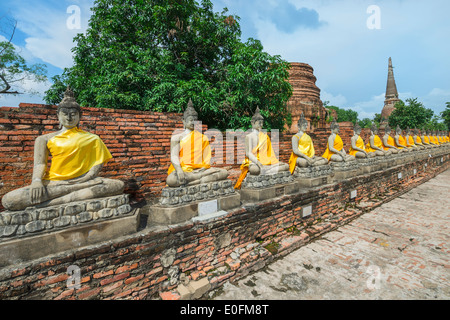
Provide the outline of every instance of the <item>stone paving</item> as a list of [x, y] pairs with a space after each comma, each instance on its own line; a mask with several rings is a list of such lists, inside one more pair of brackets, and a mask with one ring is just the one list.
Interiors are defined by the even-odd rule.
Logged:
[[446, 300], [450, 298], [450, 192], [450, 169], [399, 197], [365, 214], [346, 225], [325, 235], [309, 244], [272, 263], [260, 271], [249, 275], [235, 283], [227, 283], [217, 292], [210, 293], [214, 300], [262, 300], [331, 299], [335, 300], [348, 299]]

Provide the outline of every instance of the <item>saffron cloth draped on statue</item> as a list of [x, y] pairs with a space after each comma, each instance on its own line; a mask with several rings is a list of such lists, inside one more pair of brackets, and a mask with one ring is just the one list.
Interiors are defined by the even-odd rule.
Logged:
[[53, 137], [48, 141], [47, 146], [52, 157], [50, 169], [46, 173], [43, 178], [47, 180], [69, 180], [80, 176], [86, 173], [93, 167], [106, 162], [112, 158], [110, 153], [102, 141], [97, 135], [87, 132], [75, 127]]
[[[359, 136], [356, 142], [356, 147], [362, 149], [362, 150], [366, 150], [363, 139]], [[350, 155], [355, 156], [355, 155], [358, 151], [350, 147], [349, 152]]]
[[[298, 144], [298, 151], [306, 155], [311, 158], [315, 156], [315, 151], [311, 137], [305, 133], [301, 136], [301, 138], [296, 135], [299, 139]], [[289, 165], [291, 174], [294, 172], [298, 156], [293, 152], [292, 151], [289, 161]]]
[[[259, 132], [258, 138], [258, 142], [257, 146], [253, 148], [252, 152], [256, 157], [262, 165], [268, 165], [277, 164], [279, 161], [273, 151], [271, 142], [269, 136], [263, 132]], [[240, 167], [241, 173], [234, 188], [236, 189], [240, 189], [242, 182], [245, 178], [248, 172], [251, 161], [246, 156], [243, 162]]]
[[[202, 168], [209, 169], [211, 160], [211, 150], [208, 138], [204, 135], [197, 131], [194, 130], [187, 135], [187, 136], [180, 140], [180, 153], [179, 151], [180, 165], [184, 172], [192, 172], [193, 170]], [[175, 169], [172, 164], [171, 164], [168, 170], [168, 175], [170, 175]]]
[[[343, 142], [340, 136], [338, 135], [337, 134], [334, 140], [334, 149], [341, 151], [343, 148]], [[327, 146], [325, 151], [322, 157], [328, 159], [329, 162], [331, 157], [334, 153], [329, 150], [329, 146], [327, 142]]]
[[[379, 148], [384, 149], [383, 146], [381, 138], [380, 139], [378, 135], [375, 135], [374, 138], [374, 146]], [[366, 144], [366, 151], [369, 152], [374, 152], [378, 150], [374, 149], [370, 146], [370, 142]]]

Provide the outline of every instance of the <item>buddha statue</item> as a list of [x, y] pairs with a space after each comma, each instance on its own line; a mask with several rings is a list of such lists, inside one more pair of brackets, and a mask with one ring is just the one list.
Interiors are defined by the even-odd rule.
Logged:
[[351, 147], [349, 150], [349, 154], [356, 157], [357, 158], [370, 158], [375, 156], [375, 153], [366, 151], [366, 148], [363, 140], [360, 136], [360, 135], [362, 128], [358, 125], [360, 124], [356, 123], [353, 130], [354, 133], [351, 139]]
[[317, 166], [328, 164], [328, 160], [322, 157], [315, 156], [315, 151], [313, 143], [311, 138], [306, 132], [308, 126], [308, 122], [305, 118], [302, 112], [298, 121], [298, 133], [292, 137], [292, 151], [289, 162], [289, 166], [291, 174], [293, 174], [296, 166], [300, 167]]
[[425, 145], [420, 135], [419, 134], [419, 130], [416, 128], [415, 127], [413, 137], [415, 145], [421, 149], [423, 149], [427, 148], [427, 145]]
[[240, 167], [241, 173], [234, 188], [236, 189], [240, 189], [242, 182], [248, 173], [252, 175], [269, 175], [290, 170], [289, 169], [289, 165], [278, 160], [272, 148], [272, 144], [268, 135], [262, 131], [264, 119], [260, 112], [259, 108], [258, 106], [251, 120], [252, 127], [251, 131], [245, 138], [245, 157], [244, 161]]
[[369, 138], [369, 142], [366, 145], [366, 151], [370, 153], [375, 153], [376, 156], [384, 156], [392, 154], [392, 152], [388, 150], [384, 150], [381, 138], [378, 135], [378, 128], [374, 123], [371, 127], [371, 134]]
[[[7, 210], [18, 211], [32, 206], [43, 207], [123, 194], [124, 186], [123, 181], [99, 177], [98, 175], [104, 164], [109, 161], [112, 157], [106, 146], [97, 135], [83, 131], [79, 126], [82, 112], [80, 106], [75, 100], [73, 92], [68, 87], [57, 109], [57, 114], [61, 130], [36, 137], [34, 148], [34, 162], [31, 185], [11, 191], [3, 196], [2, 204]], [[51, 155], [51, 164], [49, 169], [47, 165], [49, 155]]]
[[394, 154], [397, 154], [402, 151], [394, 145], [395, 143], [394, 138], [390, 135], [392, 130], [391, 129], [389, 125], [386, 125], [385, 130], [385, 132], [382, 139], [383, 145], [384, 150], [389, 151], [390, 151]]
[[327, 159], [328, 161], [335, 162], [342, 162], [355, 161], [355, 156], [347, 154], [344, 148], [342, 139], [339, 135], [339, 125], [335, 120], [331, 124], [331, 135], [329, 136], [326, 149], [322, 157]]
[[394, 139], [395, 146], [399, 149], [400, 149], [404, 152], [410, 152], [411, 150], [411, 149], [407, 147], [407, 142], [405, 138], [402, 134], [402, 129], [397, 125], [395, 134]]
[[415, 144], [413, 135], [411, 133], [411, 129], [408, 127], [406, 130], [405, 136], [406, 146], [412, 150], [415, 151], [420, 149], [420, 147]]
[[432, 141], [435, 145], [440, 146], [440, 141], [439, 143], [438, 135], [436, 131], [433, 131], [432, 134]]
[[228, 174], [227, 170], [220, 168], [212, 168], [210, 164], [211, 160], [211, 150], [208, 137], [194, 129], [195, 123], [198, 119], [198, 113], [196, 112], [190, 99], [184, 112], [182, 119], [184, 127], [184, 131], [180, 133], [172, 135], [170, 143], [170, 156], [171, 164], [168, 170], [168, 175], [166, 181], [167, 186], [172, 187], [186, 186], [223, 180], [227, 178]]
[[421, 131], [421, 135], [420, 137], [423, 145], [427, 148], [432, 148], [433, 146], [430, 141], [429, 137], [425, 129], [424, 129], [422, 130]]

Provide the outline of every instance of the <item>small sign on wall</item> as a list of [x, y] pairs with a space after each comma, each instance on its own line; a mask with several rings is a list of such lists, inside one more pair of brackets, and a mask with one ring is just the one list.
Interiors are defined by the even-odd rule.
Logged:
[[418, 170], [414, 169], [414, 175], [418, 174], [417, 173], [417, 171]]
[[402, 172], [398, 173], [398, 179], [402, 179], [402, 173], [400, 173]]
[[350, 193], [350, 199], [355, 199], [357, 195], [357, 190], [352, 190]]
[[302, 217], [305, 217], [311, 215], [312, 211], [312, 207], [310, 204], [309, 206], [303, 207], [302, 212]]
[[216, 212], [218, 211], [218, 203], [217, 199], [215, 200], [200, 202], [198, 205], [198, 213], [200, 216]]

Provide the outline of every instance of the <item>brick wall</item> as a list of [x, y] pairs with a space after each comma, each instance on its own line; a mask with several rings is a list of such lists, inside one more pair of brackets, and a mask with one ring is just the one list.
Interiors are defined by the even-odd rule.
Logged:
[[[175, 275], [184, 274], [191, 282], [206, 279], [212, 290], [222, 285], [225, 281], [238, 279], [253, 271], [259, 270], [275, 259], [348, 222], [366, 212], [430, 179], [450, 167], [448, 154], [357, 177], [338, 183], [301, 191], [299, 193], [254, 204], [247, 204], [230, 212], [222, 219], [205, 224], [191, 222], [165, 227], [143, 226], [137, 233], [104, 243], [53, 255], [16, 266], [0, 269], [0, 299], [125, 299], [180, 298], [175, 289], [180, 283]], [[67, 271], [70, 266], [77, 266], [80, 270], [80, 288], [68, 288], [69, 275]], [[312, 215], [301, 218], [302, 207], [312, 205]], [[350, 193], [357, 189], [357, 198], [350, 201]], [[399, 171], [404, 176], [398, 180]]]

